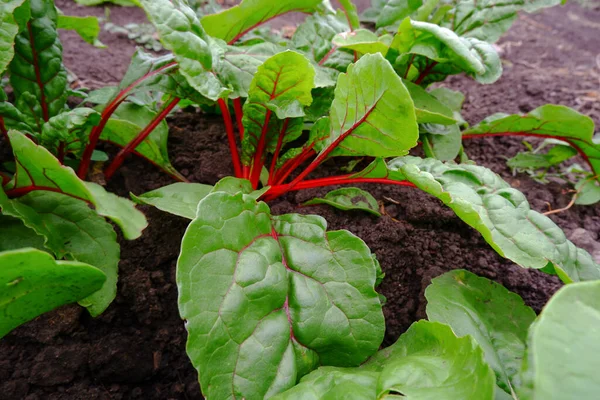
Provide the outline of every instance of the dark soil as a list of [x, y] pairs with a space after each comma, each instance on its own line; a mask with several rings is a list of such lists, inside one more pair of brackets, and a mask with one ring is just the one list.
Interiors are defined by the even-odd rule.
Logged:
[[[142, 206], [151, 223], [144, 236], [135, 242], [123, 242], [117, 299], [101, 317], [93, 319], [77, 306], [67, 306], [43, 316], [21, 327], [0, 341], [0, 400], [33, 399], [201, 399], [197, 376], [185, 353], [186, 331], [178, 316], [175, 266], [181, 238], [188, 221]], [[464, 224], [437, 200], [414, 189], [363, 185], [383, 204], [387, 215], [377, 218], [358, 212], [343, 212], [324, 206], [301, 208], [297, 205], [328, 190], [322, 189], [290, 194], [271, 204], [273, 213], [316, 213], [326, 217], [331, 229], [348, 229], [363, 239], [376, 254], [386, 274], [381, 290], [388, 300], [385, 310], [387, 325], [386, 344], [392, 343], [412, 322], [425, 317], [423, 291], [433, 277], [455, 268], [464, 268], [497, 281], [520, 295], [538, 312], [561, 284], [557, 279], [537, 271], [525, 270], [498, 256], [475, 231]], [[445, 84], [467, 94], [465, 117], [473, 123], [494, 112], [524, 112], [542, 104], [553, 102], [578, 108], [600, 122], [600, 110], [598, 100], [599, 72], [595, 67], [596, 52], [600, 51], [600, 11], [571, 5], [532, 16], [523, 16], [500, 44], [505, 60], [505, 76], [495, 85], [481, 86], [463, 77], [450, 78]], [[232, 172], [224, 129], [216, 118], [193, 112], [182, 112], [171, 119], [170, 149], [173, 165], [192, 181], [212, 184]], [[519, 139], [475, 139], [467, 145], [467, 151], [475, 161], [493, 169], [526, 194], [535, 209], [541, 211], [566, 205], [572, 196], [559, 183], [540, 185], [525, 175], [513, 176], [505, 165], [504, 156], [511, 156], [523, 148]], [[67, 33], [63, 36], [67, 64], [82, 80], [89, 84], [117, 82], [126, 69], [133, 47], [129, 40], [105, 33], [100, 37], [109, 50], [94, 50]], [[171, 183], [167, 176], [141, 160], [131, 158], [108, 186], [110, 190], [125, 196], [130, 192], [140, 193]], [[574, 208], [552, 217], [569, 235], [579, 227], [586, 230], [580, 245], [593, 246], [600, 233], [600, 206]], [[143, 21], [139, 10], [112, 8], [112, 21]], [[56, 2], [68, 14], [103, 14], [100, 8], [82, 9], [65, 0]], [[328, 174], [337, 167], [332, 164]]]

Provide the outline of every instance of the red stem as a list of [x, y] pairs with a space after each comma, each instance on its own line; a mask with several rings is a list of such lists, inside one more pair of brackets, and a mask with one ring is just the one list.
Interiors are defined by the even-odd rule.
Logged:
[[[302, 12], [302, 10], [300, 9], [293, 9], [281, 14], [278, 14], [265, 20], [259, 22], [250, 27], [236, 35], [233, 39], [232, 39], [227, 43], [230, 45], [234, 44], [236, 42], [247, 33], [259, 26], [275, 18], [288, 13], [293, 12]], [[311, 13], [306, 13], [309, 14]]]
[[58, 188], [34, 185], [30, 185], [28, 186], [22, 187], [9, 190], [6, 191], [6, 195], [10, 198], [15, 198], [23, 196], [34, 191], [46, 191], [64, 194], [66, 195], [85, 202], [89, 204], [90, 202], [89, 200], [67, 193], [62, 190]]
[[119, 93], [118, 96], [109, 103], [102, 113], [101, 120], [98, 126], [94, 127], [90, 133], [89, 142], [84, 151], [78, 171], [78, 175], [80, 179], [85, 179], [89, 169], [93, 152], [104, 129], [110, 118], [127, 97], [132, 90], [145, 80], [163, 72], [168, 69], [177, 65], [177, 62], [172, 62], [149, 73], [140, 78]]
[[468, 139], [484, 137], [510, 136], [533, 137], [545, 138], [561, 140], [567, 143], [572, 147], [576, 149], [580, 155], [585, 161], [589, 166], [593, 172], [595, 172], [594, 168], [587, 154], [578, 146], [571, 140], [567, 138], [561, 136], [542, 134], [533, 133], [527, 132], [501, 132], [497, 133], [473, 134], [466, 134], [461, 137], [464, 139]]
[[258, 188], [258, 183], [260, 179], [260, 176], [264, 162], [263, 158], [266, 145], [266, 140], [270, 119], [272, 114], [272, 110], [267, 110], [264, 123], [262, 129], [261, 136], [259, 140], [255, 154], [254, 160], [252, 165], [251, 178], [250, 180], [254, 189]]
[[10, 176], [0, 171], [1, 185], [2, 186], [6, 185], [7, 184], [12, 180]]
[[32, 53], [33, 64], [36, 78], [36, 82], [39, 88], [40, 92], [40, 100], [42, 111], [43, 118], [46, 123], [50, 119], [49, 114], [48, 105], [46, 102], [46, 96], [44, 88], [44, 84], [42, 80], [37, 51], [35, 45], [35, 41], [31, 25], [31, 21], [27, 22], [27, 26]]
[[288, 192], [314, 188], [327, 186], [363, 183], [376, 183], [396, 185], [410, 187], [417, 187], [412, 182], [406, 181], [397, 181], [385, 178], [352, 178], [352, 174], [348, 175], [336, 176], [305, 181], [293, 186], [290, 184], [272, 186], [268, 192], [264, 196], [264, 201], [270, 201]]
[[282, 147], [283, 141], [284, 136], [287, 131], [289, 123], [289, 119], [285, 119], [284, 123], [280, 132], [276, 149], [272, 159], [271, 166], [269, 172], [269, 177], [268, 184], [272, 186], [275, 176], [275, 169], [280, 152]]
[[174, 98], [167, 104], [159, 114], [155, 116], [153, 120], [136, 136], [137, 137], [121, 150], [106, 170], [105, 175], [106, 180], [110, 180], [116, 171], [122, 164], [127, 156], [135, 150], [156, 128], [169, 114], [177, 105], [181, 99], [178, 98]]
[[337, 47], [335, 46], [319, 61], [318, 65], [321, 66], [326, 62], [337, 49]]
[[439, 62], [434, 61], [426, 67], [421, 73], [417, 79], [414, 83], [418, 85], [420, 85], [425, 78], [429, 75], [432, 70], [438, 63]]
[[312, 149], [313, 145], [309, 147], [304, 149], [301, 154], [296, 157], [292, 159], [287, 161], [279, 170], [277, 176], [275, 180], [275, 184], [279, 185], [283, 183], [289, 176], [294, 171], [308, 159], [316, 154]]
[[4, 120], [2, 116], [0, 116], [0, 131], [5, 138], [8, 144], [10, 145], [10, 139], [8, 135], [8, 132], [5, 125]]
[[240, 141], [242, 141], [244, 137], [243, 114], [243, 109], [242, 107], [241, 98], [235, 98], [237, 99], [233, 99], [234, 110], [240, 138]]
[[239, 178], [243, 177], [243, 175], [240, 158], [237, 147], [234, 128], [232, 119], [227, 102], [223, 99], [219, 99], [218, 102], [220, 108], [223, 116], [229, 144], [234, 170], [235, 176]]

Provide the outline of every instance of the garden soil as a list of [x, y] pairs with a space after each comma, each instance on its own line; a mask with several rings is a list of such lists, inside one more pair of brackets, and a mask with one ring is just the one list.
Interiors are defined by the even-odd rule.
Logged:
[[[178, 315], [175, 264], [187, 221], [148, 207], [141, 207], [151, 222], [143, 237], [135, 242], [121, 241], [122, 255], [117, 299], [104, 314], [94, 320], [77, 305], [65, 306], [24, 325], [0, 341], [0, 400], [42, 400], [201, 399], [197, 376], [185, 353], [186, 330]], [[557, 278], [535, 271], [525, 270], [498, 256], [475, 231], [462, 222], [436, 199], [411, 188], [361, 185], [378, 199], [385, 214], [381, 219], [359, 212], [342, 212], [325, 206], [299, 207], [302, 202], [326, 194], [327, 188], [289, 194], [271, 204], [272, 213], [316, 213], [326, 218], [330, 229], [347, 229], [362, 238], [377, 256], [386, 275], [380, 290], [388, 299], [384, 308], [387, 326], [385, 344], [390, 344], [415, 321], [425, 317], [424, 290], [433, 278], [452, 269], [463, 268], [496, 281], [520, 295], [537, 313], [561, 285]], [[557, 103], [574, 107], [600, 121], [600, 55], [600, 7], [582, 8], [577, 3], [531, 15], [523, 15], [498, 45], [504, 60], [505, 75], [495, 85], [481, 86], [464, 77], [452, 77], [443, 84], [466, 93], [465, 116], [471, 124], [494, 112], [526, 112], [544, 103]], [[171, 117], [170, 155], [174, 166], [192, 181], [211, 184], [232, 173], [225, 132], [218, 118], [188, 110]], [[526, 194], [533, 208], [541, 212], [564, 207], [573, 195], [557, 181], [542, 186], [523, 174], [512, 175], [504, 159], [524, 149], [521, 140], [505, 138], [471, 140], [465, 148], [472, 159], [498, 172], [515, 187]], [[62, 37], [65, 42], [65, 61], [80, 83], [90, 87], [117, 82], [124, 73], [135, 46], [126, 38], [104, 32], [100, 38], [109, 48], [102, 51], [89, 46], [67, 31]], [[600, 206], [576, 207], [551, 216], [576, 243], [599, 255]], [[107, 188], [126, 197], [130, 191], [137, 194], [171, 183], [167, 176], [139, 159], [130, 159]], [[111, 21], [122, 24], [145, 19], [139, 9], [111, 8]], [[66, 14], [105, 14], [102, 8], [81, 8], [66, 0], [56, 2]], [[321, 175], [333, 174], [341, 164], [330, 163], [320, 170]], [[279, 26], [291, 24], [293, 20], [284, 20]]]

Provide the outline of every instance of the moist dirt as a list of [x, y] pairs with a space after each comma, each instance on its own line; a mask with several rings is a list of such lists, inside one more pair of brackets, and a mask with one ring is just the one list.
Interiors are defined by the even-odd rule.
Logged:
[[[76, 305], [63, 307], [22, 326], [0, 341], [0, 400], [72, 399], [99, 400], [144, 399], [202, 399], [197, 376], [185, 353], [186, 330], [178, 315], [175, 269], [181, 239], [188, 222], [149, 207], [141, 207], [151, 223], [142, 238], [133, 242], [121, 241], [122, 253], [117, 298], [104, 314], [94, 319]], [[378, 257], [386, 276], [379, 290], [388, 298], [384, 309], [387, 327], [385, 344], [390, 344], [416, 320], [425, 318], [424, 290], [433, 278], [452, 269], [463, 268], [496, 281], [520, 295], [537, 313], [561, 284], [558, 279], [537, 271], [525, 270], [498, 256], [475, 231], [461, 221], [437, 200], [415, 189], [372, 185], [357, 185], [370, 191], [380, 203], [385, 216], [377, 218], [361, 212], [342, 212], [326, 206], [300, 207], [303, 202], [326, 193], [330, 189], [316, 189], [289, 194], [270, 204], [273, 213], [314, 213], [325, 217], [331, 230], [346, 229], [361, 237]], [[600, 67], [597, 62], [600, 45], [600, 7], [583, 8], [575, 3], [533, 15], [524, 15], [498, 44], [504, 60], [505, 75], [495, 85], [481, 86], [464, 77], [452, 77], [443, 84], [466, 93], [465, 118], [473, 124], [495, 112], [527, 112], [542, 104], [555, 103], [571, 106], [591, 116], [600, 124]], [[225, 132], [220, 119], [187, 109], [171, 118], [170, 151], [172, 164], [191, 181], [212, 184], [232, 173]], [[61, 35], [65, 48], [65, 62], [83, 85], [94, 87], [118, 82], [124, 73], [135, 47], [126, 37], [103, 32], [100, 39], [109, 47], [103, 50], [92, 48], [67, 31]], [[573, 194], [557, 181], [542, 186], [524, 174], [515, 175], [506, 167], [505, 159], [524, 149], [521, 139], [486, 138], [469, 141], [465, 149], [473, 160], [498, 172], [515, 187], [524, 192], [535, 210], [543, 211], [565, 207]], [[173, 182], [169, 177], [142, 160], [130, 158], [109, 184], [108, 189], [125, 197], [130, 192], [138, 194]], [[597, 253], [600, 230], [600, 206], [576, 207], [551, 216], [579, 245]], [[120, 24], [145, 21], [143, 13], [138, 9], [111, 7], [111, 20]], [[66, 14], [103, 16], [104, 8], [81, 8], [66, 0], [57, 0], [57, 4]], [[322, 175], [334, 174], [341, 164], [329, 163], [318, 172]], [[296, 19], [281, 21], [279, 26], [291, 25]]]

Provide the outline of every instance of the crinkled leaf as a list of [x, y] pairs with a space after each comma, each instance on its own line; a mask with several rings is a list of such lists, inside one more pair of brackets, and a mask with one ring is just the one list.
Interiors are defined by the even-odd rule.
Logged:
[[523, 400], [555, 400], [572, 399], [591, 400], [596, 399], [600, 390], [600, 382], [597, 378], [600, 367], [600, 343], [597, 338], [600, 327], [600, 281], [570, 284], [564, 287], [547, 303], [540, 316], [530, 329], [525, 367], [522, 376], [522, 385], [518, 393]]
[[477, 125], [463, 132], [463, 137], [469, 137], [503, 135], [510, 135], [548, 137], [564, 141], [579, 151], [589, 163], [595, 176], [600, 174], [600, 146], [594, 139], [594, 123], [592, 119], [568, 107], [557, 105], [544, 105], [524, 115], [519, 114], [511, 115], [500, 114], [489, 117]]
[[432, 158], [424, 159], [413, 157], [405, 157], [392, 160], [389, 165], [390, 169], [400, 171], [407, 179], [426, 192], [438, 198], [453, 210], [461, 219], [481, 233], [483, 237], [500, 255], [509, 259], [523, 267], [541, 269], [549, 265], [553, 267], [562, 280], [567, 282], [600, 279], [600, 267], [592, 258], [588, 252], [577, 247], [567, 239], [564, 233], [550, 218], [530, 209], [529, 203], [523, 194], [515, 189], [490, 170], [481, 166], [445, 164]]
[[457, 336], [471, 335], [483, 350], [487, 362], [495, 372], [498, 385], [508, 393], [514, 393], [515, 385], [515, 377], [519, 374], [525, 353], [528, 329], [536, 317], [535, 311], [525, 305], [520, 296], [510, 292], [501, 285], [463, 270], [452, 271], [432, 280], [432, 284], [424, 291], [427, 302], [427, 315], [430, 321], [435, 321], [449, 325]]
[[87, 296], [100, 288], [106, 278], [100, 270], [84, 263], [68, 261], [56, 261], [49, 254], [39, 250], [30, 248], [0, 253], [0, 285], [3, 289], [0, 293], [0, 338], [18, 326], [44, 313], [62, 305], [77, 301]]
[[[117, 110], [109, 120], [102, 132], [100, 139], [111, 143], [121, 147], [127, 146], [155, 117], [157, 112], [146, 106], [142, 106], [131, 103], [124, 103]], [[177, 170], [173, 167], [170, 161], [167, 147], [168, 143], [169, 128], [167, 122], [163, 120], [159, 124], [135, 150], [136, 154], [146, 159], [169, 174], [177, 177], [181, 176]]]
[[352, 50], [363, 54], [380, 53], [385, 56], [390, 46], [391, 41], [391, 37], [389, 36], [380, 37], [371, 31], [366, 29], [358, 29], [351, 32], [345, 32], [338, 34], [333, 38], [332, 43], [339, 48]]
[[65, 151], [75, 153], [78, 157], [88, 142], [89, 131], [95, 126], [99, 124], [101, 116], [98, 112], [92, 109], [82, 107], [65, 112], [53, 117], [42, 126], [41, 134], [39, 136], [39, 143], [49, 150], [56, 154], [61, 143], [65, 145]]
[[378, 205], [377, 201], [369, 192], [356, 188], [343, 188], [331, 191], [323, 198], [315, 198], [303, 204], [308, 205], [326, 204], [344, 211], [353, 210], [361, 210], [373, 214], [377, 216], [381, 216], [378, 210]]
[[198, 207], [198, 203], [213, 190], [213, 186], [209, 185], [193, 183], [175, 183], [138, 196], [131, 195], [134, 200], [139, 204], [144, 204], [151, 205], [163, 211], [192, 220], [196, 217], [196, 211]]
[[238, 5], [230, 8], [219, 13], [205, 16], [202, 19], [202, 24], [205, 28], [207, 33], [212, 36], [223, 40], [231, 44], [236, 41], [249, 31], [263, 23], [280, 15], [292, 12], [299, 12], [312, 13], [318, 10], [323, 0], [277, 0], [277, 3], [270, 0], [244, 0]]
[[38, 128], [36, 125], [36, 120], [23, 113], [14, 105], [8, 101], [8, 97], [2, 88], [0, 86], [0, 118], [2, 118], [4, 125], [7, 129], [16, 129], [33, 135]]
[[33, 118], [38, 131], [41, 130], [43, 123], [64, 110], [67, 97], [67, 74], [62, 62], [62, 48], [57, 31], [57, 13], [53, 0], [29, 0], [31, 13], [31, 18], [24, 28], [20, 31], [15, 40], [15, 56], [9, 66], [10, 74], [10, 84], [13, 89], [17, 106], [21, 112]]
[[405, 154], [418, 143], [418, 130], [413, 102], [408, 91], [389, 63], [379, 54], [364, 55], [357, 63], [349, 67], [347, 73], [339, 76], [331, 111], [331, 132], [323, 147], [336, 146], [330, 156], [363, 156], [388, 157]]
[[59, 29], [72, 30], [78, 33], [84, 41], [97, 47], [105, 47], [99, 40], [98, 37], [101, 30], [98, 18], [93, 16], [87, 16], [83, 17], [75, 16], [59, 15], [57, 21], [57, 28]]
[[378, 16], [376, 19], [376, 26], [381, 27], [388, 26], [407, 17], [416, 11], [422, 6], [423, 2], [422, 0], [384, 0], [379, 6], [379, 7], [383, 6], [379, 12]]
[[204, 396], [214, 399], [240, 398], [255, 399], [268, 398], [295, 385], [298, 379], [319, 365], [357, 366], [376, 350], [383, 339], [384, 324], [380, 301], [374, 289], [377, 276], [377, 270], [367, 246], [358, 238], [346, 231], [326, 232], [326, 223], [321, 217], [295, 215], [271, 216], [267, 205], [241, 193], [234, 195], [215, 191], [200, 202], [196, 219], [190, 224], [184, 237], [177, 269], [180, 315], [187, 321], [188, 339], [187, 352], [198, 371]]
[[433, 322], [421, 321], [413, 324], [406, 333], [402, 335], [394, 345], [380, 351], [368, 361], [358, 368], [344, 368], [322, 367], [303, 378], [297, 386], [275, 397], [274, 400], [357, 399], [373, 400], [396, 397], [418, 400], [432, 399], [455, 400], [493, 400], [494, 380], [493, 372], [484, 360], [482, 351], [472, 338], [468, 337], [457, 338], [448, 326]]
[[263, 136], [267, 148], [275, 148], [279, 137], [283, 133], [283, 144], [295, 139], [299, 136], [297, 129], [293, 135], [287, 130], [303, 121], [290, 122], [281, 124], [277, 123], [277, 119], [295, 118], [304, 116], [304, 107], [309, 106], [312, 101], [311, 91], [314, 86], [314, 69], [306, 58], [300, 54], [292, 51], [286, 51], [270, 58], [258, 68], [250, 87], [248, 99], [244, 105], [244, 113], [243, 122], [245, 129], [245, 134], [242, 144], [242, 160], [245, 164], [249, 165]]
[[45, 247], [52, 251], [57, 258], [67, 258], [92, 265], [102, 271], [107, 276], [102, 288], [79, 302], [86, 307], [92, 316], [96, 316], [102, 313], [110, 304], [116, 295], [116, 289], [120, 251], [115, 232], [111, 225], [83, 202], [61, 194], [44, 191], [37, 191], [15, 200], [9, 200], [1, 189], [0, 192], [0, 206], [2, 213], [19, 219], [28, 227], [45, 238]]
[[451, 29], [461, 36], [473, 37], [491, 43], [496, 42], [510, 27], [517, 18], [517, 13], [522, 10], [528, 12], [533, 12], [543, 8], [550, 7], [561, 4], [562, 0], [489, 0], [485, 1], [469, 0], [451, 0], [450, 2], [454, 7], [446, 16], [443, 22], [444, 26]]
[[25, 0], [3, 0], [0, 4], [0, 76], [4, 73], [9, 64], [12, 60], [14, 56], [14, 41], [19, 29], [18, 25], [13, 15], [14, 10], [18, 7], [22, 5]]
[[173, 52], [178, 63], [180, 72], [188, 81], [190, 85], [207, 98], [212, 100], [227, 97], [230, 91], [219, 80], [213, 72], [213, 59], [221, 50], [220, 46], [207, 35], [196, 14], [183, 0], [141, 0], [140, 2], [147, 14], [150, 21], [156, 26], [162, 43], [165, 48]]
[[468, 38], [460, 37], [449, 29], [431, 23], [411, 20], [407, 17], [400, 25], [391, 47], [400, 53], [408, 56], [400, 58], [397, 62], [411, 69], [404, 74], [411, 80], [420, 75], [428, 76], [429, 80], [422, 80], [423, 84], [433, 81], [442, 80], [448, 75], [464, 72], [475, 77], [476, 80], [482, 83], [493, 83], [501, 76], [502, 68], [500, 58], [492, 45], [474, 38]]
[[16, 131], [10, 131], [9, 135], [16, 163], [16, 172], [13, 179], [7, 186], [5, 190], [18, 189], [34, 189], [61, 193], [76, 199], [86, 206], [85, 202], [95, 205], [98, 211], [106, 212], [106, 216], [114, 221], [123, 230], [124, 236], [128, 239], [134, 239], [140, 236], [147, 223], [144, 216], [135, 207], [133, 203], [124, 199], [120, 199], [118, 208], [104, 202], [114, 203], [113, 195], [108, 195], [102, 188], [97, 186], [92, 192], [85, 182], [79, 179], [74, 171], [69, 167], [64, 166], [46, 149], [35, 144], [24, 135]]

